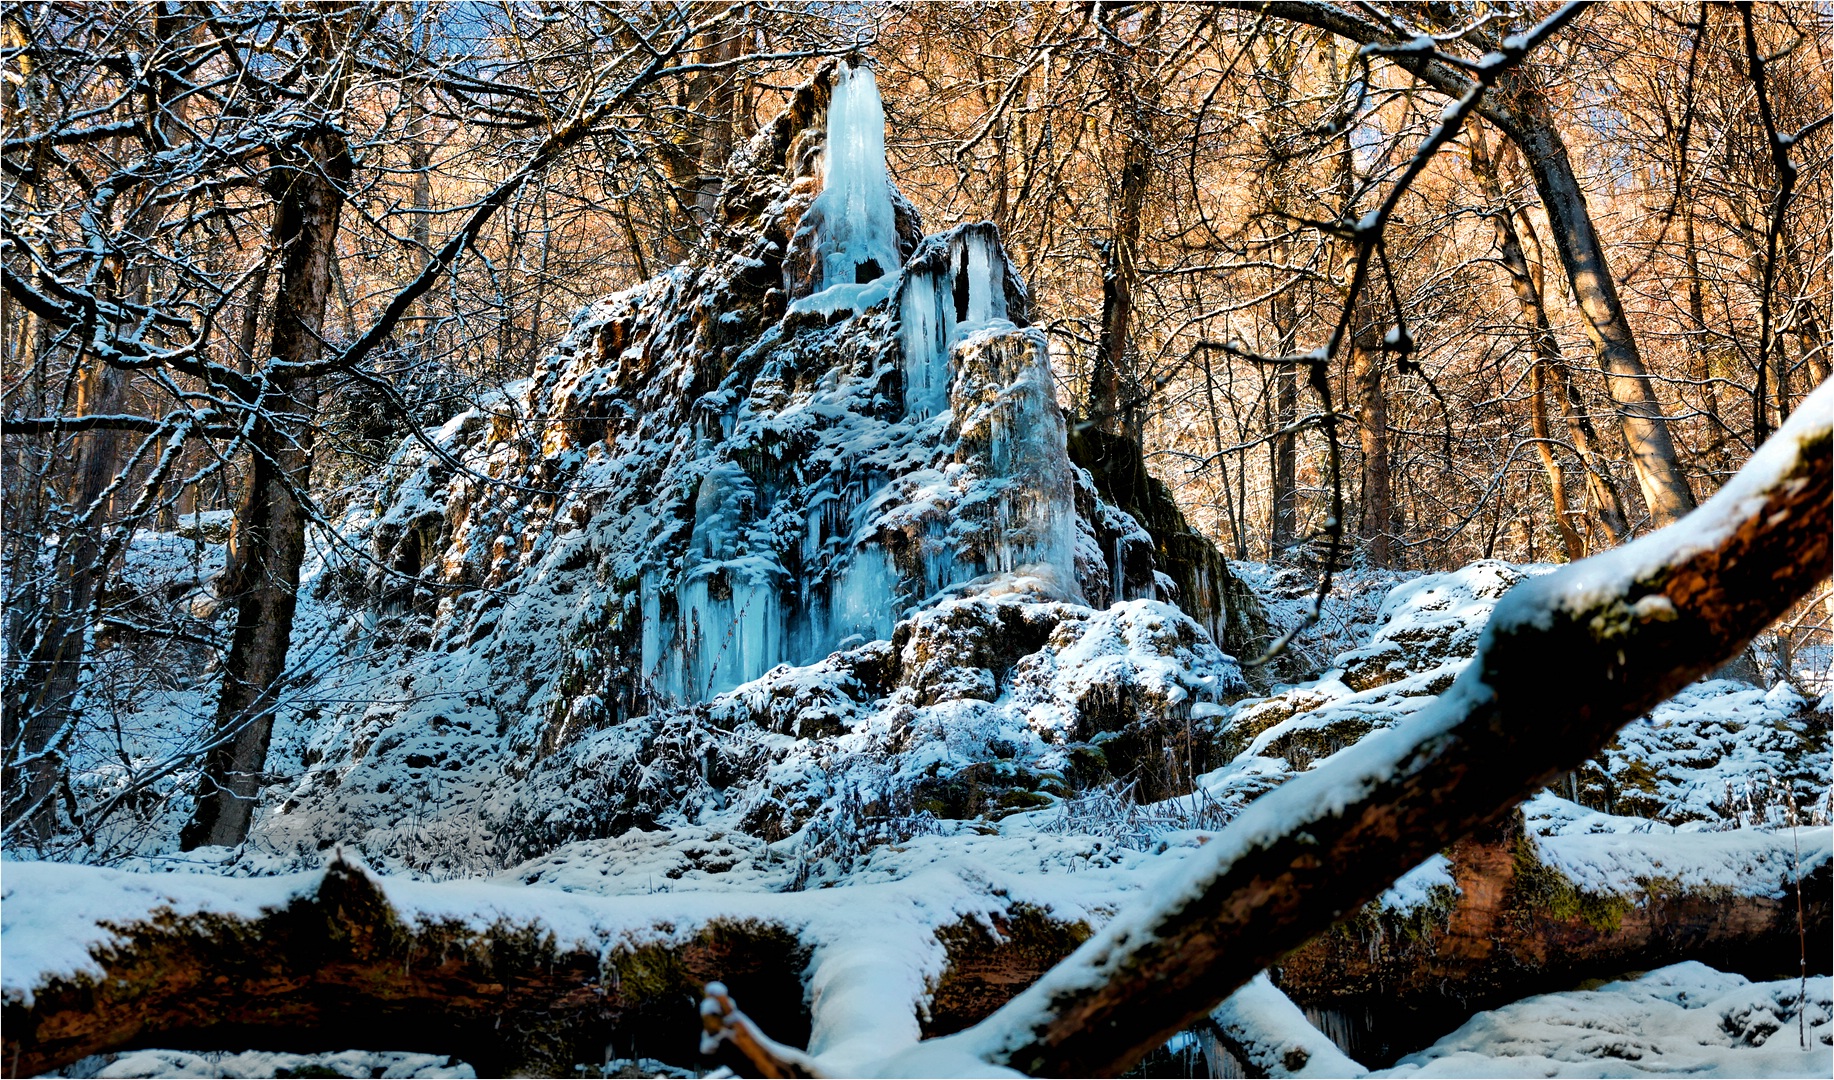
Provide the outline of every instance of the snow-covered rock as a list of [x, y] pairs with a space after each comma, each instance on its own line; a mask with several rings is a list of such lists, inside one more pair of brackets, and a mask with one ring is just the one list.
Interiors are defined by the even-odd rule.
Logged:
[[[1227, 639], [1255, 617], [1212, 547], [1196, 569], [1167, 575], [1152, 531], [1103, 497], [1097, 479], [1071, 463], [1046, 342], [992, 224], [967, 224], [931, 236], [885, 174], [880, 106], [870, 71], [828, 65], [738, 155], [718, 213], [724, 228], [682, 266], [583, 311], [552, 357], [501, 395], [405, 442], [312, 571], [294, 653], [322, 704], [283, 715], [277, 742], [301, 747], [289, 787], [272, 789], [252, 833], [265, 865], [309, 864], [330, 843], [351, 843], [385, 866], [444, 875], [504, 867], [564, 844], [672, 825], [732, 829], [773, 843], [809, 829], [830, 838], [856, 810], [901, 837], [938, 819], [994, 818], [1117, 779], [1156, 799], [1188, 789], [1193, 775], [1222, 764], [1213, 729], [1222, 704], [1247, 690]], [[367, 567], [343, 549], [367, 544]]]

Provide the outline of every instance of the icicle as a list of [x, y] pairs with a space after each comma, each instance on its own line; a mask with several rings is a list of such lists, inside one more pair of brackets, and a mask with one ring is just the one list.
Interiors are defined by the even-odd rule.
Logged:
[[760, 676], [783, 660], [783, 617], [778, 587], [779, 568], [767, 560], [754, 556], [723, 563], [709, 563], [695, 569], [679, 587], [678, 602], [681, 618], [684, 678], [676, 675], [671, 681], [685, 684], [683, 697], [702, 701]]
[[663, 588], [659, 574], [650, 570], [640, 578], [640, 589], [642, 616], [640, 654], [641, 672], [651, 692], [659, 698], [679, 700], [689, 696], [683, 678], [683, 653], [678, 647], [677, 624], [662, 617], [661, 593]]
[[829, 630], [834, 644], [858, 634], [870, 641], [888, 638], [895, 623], [898, 604], [897, 596], [898, 576], [887, 553], [875, 544], [865, 544], [855, 549], [847, 565], [838, 573], [833, 589]]
[[953, 320], [944, 306], [946, 290], [938, 288], [937, 276], [932, 271], [914, 271], [908, 275], [900, 300], [900, 342], [903, 354], [906, 414], [925, 420], [948, 409], [951, 376], [950, 363], [950, 339]]
[[1004, 261], [990, 228], [978, 227], [966, 232], [963, 237], [967, 299], [965, 316], [961, 321], [968, 326], [979, 328], [993, 322], [1007, 320], [1007, 312], [1004, 291]]

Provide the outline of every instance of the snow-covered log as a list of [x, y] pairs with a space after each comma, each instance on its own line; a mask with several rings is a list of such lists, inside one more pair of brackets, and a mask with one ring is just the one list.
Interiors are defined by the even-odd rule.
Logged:
[[1351, 1059], [1311, 1024], [1301, 1010], [1264, 975], [1258, 975], [1228, 998], [1211, 1014], [1212, 1032], [1228, 1050], [1258, 1074], [1273, 1077], [1304, 1076], [1331, 1077], [1355, 1077], [1365, 1075], [1368, 1069]]
[[1499, 818], [1533, 791], [1595, 753], [1620, 726], [1720, 664], [1828, 574], [1830, 553], [1830, 457], [1834, 386], [1824, 384], [1709, 504], [1671, 529], [1518, 586], [1499, 605], [1482, 639], [1477, 660], [1434, 705], [1256, 802], [1170, 883], [1155, 903], [1117, 918], [1063, 963], [978, 1026], [953, 1038], [972, 1056], [1038, 1076], [1115, 1074], [1202, 1017], [1254, 975], [1379, 893], [1400, 875], [1449, 843]]
[[[620, 1046], [691, 1061], [701, 1025], [693, 1007], [705, 981], [726, 978], [764, 1024], [790, 1038], [806, 1034], [799, 973], [808, 957], [793, 932], [768, 919], [720, 918], [664, 922], [637, 911], [630, 926], [602, 907], [570, 908], [563, 893], [523, 897], [498, 885], [427, 886], [385, 881], [340, 857], [320, 873], [237, 881], [202, 875], [143, 875], [42, 863], [7, 875], [31, 882], [6, 898], [9, 967], [38, 976], [9, 980], [0, 1017], [4, 1076], [35, 1076], [97, 1053], [151, 1045], [317, 1050], [402, 1044], [435, 1047], [472, 1065], [480, 1075], [564, 1075]], [[743, 1067], [745, 1060], [729, 1050], [719, 1060]], [[656, 927], [632, 939], [630, 928]]]
[[[54, 864], [13, 864], [6, 896], [5, 1071], [26, 1074], [130, 1046], [413, 1047], [454, 1055], [484, 1072], [562, 1072], [613, 1047], [691, 1066], [702, 1024], [715, 1020], [730, 1063], [755, 1074], [760, 1049], [787, 1075], [814, 1071], [808, 1058], [765, 1037], [801, 1042], [812, 1032], [802, 990], [820, 968], [829, 987], [816, 1010], [842, 1041], [878, 1038], [860, 1026], [863, 1011], [896, 1028], [903, 998], [899, 954], [882, 924], [867, 951], [831, 931], [835, 911], [871, 910], [937, 944], [942, 957], [925, 1004], [922, 1034], [957, 1032], [986, 1017], [1088, 938], [1088, 925], [1039, 906], [988, 894], [980, 911], [929, 931], [914, 907], [939, 900], [936, 880], [895, 898], [846, 885], [812, 894], [736, 895], [684, 905], [679, 894], [607, 898], [475, 883], [413, 883], [338, 861], [320, 873], [232, 881], [208, 875], [149, 875]], [[1363, 1009], [1383, 1001], [1385, 1028], [1425, 1013], [1441, 1023], [1428, 1038], [1461, 1013], [1447, 999], [1487, 1008], [1536, 989], [1694, 958], [1757, 974], [1795, 963], [1795, 870], [1802, 867], [1810, 949], [1827, 954], [1833, 834], [1821, 825], [1791, 835], [1754, 829], [1688, 834], [1587, 834], [1535, 838], [1519, 830], [1461, 841], [1387, 896], [1281, 960], [1278, 988], [1305, 1007]], [[1233, 1053], [1267, 1074], [1336, 1069], [1317, 1032], [1267, 1020], [1270, 1010], [1294, 1019], [1276, 995], [1249, 993], [1219, 1018]], [[707, 980], [730, 982], [728, 1005], [715, 1016], [695, 1016], [696, 995]], [[888, 994], [850, 995], [860, 977], [890, 979]], [[1641, 873], [1626, 849], [1660, 863], [1659, 877]], [[909, 1041], [919, 1037], [918, 1018], [905, 1013]], [[757, 1016], [732, 1020], [733, 1003]]]

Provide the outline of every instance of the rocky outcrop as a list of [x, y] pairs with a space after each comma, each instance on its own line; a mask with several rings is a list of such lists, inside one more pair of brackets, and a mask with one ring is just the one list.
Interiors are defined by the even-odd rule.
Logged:
[[[1030, 301], [990, 223], [969, 223], [932, 236], [886, 177], [872, 76], [829, 63], [736, 155], [714, 238], [680, 267], [587, 309], [529, 380], [403, 447], [348, 523], [374, 556], [362, 575], [328, 561], [313, 588], [320, 630], [358, 661], [320, 685], [336, 703], [307, 721], [305, 775], [256, 829], [278, 848], [300, 852], [353, 838], [380, 860], [435, 846], [453, 866], [501, 865], [549, 843], [742, 808], [745, 825], [775, 838], [808, 825], [811, 783], [765, 779], [808, 765], [831, 785], [840, 769], [889, 815], [998, 816], [1085, 784], [1128, 779], [1153, 797], [1188, 789], [1193, 770], [1217, 764], [1209, 716], [1193, 713], [1244, 691], [1237, 668], [1216, 647], [1254, 641], [1255, 605], [1147, 477], [1111, 488], [1072, 462], [1044, 335], [1030, 325]], [[1166, 627], [1116, 646], [1155, 671], [1175, 655], [1186, 674], [1078, 687], [1066, 722], [1027, 719], [1041, 671], [1077, 648], [1072, 628], [1115, 622]], [[409, 818], [441, 820], [439, 845], [408, 841]], [[1115, 498], [1150, 516], [1144, 528]]]
[[[1125, 436], [1110, 433], [1093, 424], [1077, 424], [1071, 430], [1067, 446], [1071, 460], [1090, 475], [1099, 502], [1123, 511], [1126, 517], [1112, 524], [1101, 516], [1099, 503], [1090, 507], [1086, 516], [1101, 522], [1096, 531], [1104, 551], [1114, 551], [1115, 580], [1125, 583], [1119, 591], [1140, 593], [1153, 587], [1153, 572], [1165, 575], [1167, 597], [1198, 621], [1221, 647], [1239, 657], [1259, 656], [1271, 641], [1267, 618], [1253, 592], [1229, 570], [1227, 561], [1212, 540], [1190, 527], [1167, 486], [1147, 471], [1140, 445]], [[1130, 523], [1144, 529], [1151, 548], [1143, 550], [1138, 536], [1124, 531]]]

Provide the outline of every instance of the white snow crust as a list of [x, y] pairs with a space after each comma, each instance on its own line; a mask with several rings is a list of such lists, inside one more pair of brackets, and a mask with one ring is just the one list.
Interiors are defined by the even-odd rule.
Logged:
[[1372, 1075], [1402, 1077], [1636, 1077], [1654, 1075], [1708, 1075], [1741, 1077], [1824, 1076], [1829, 1073], [1834, 985], [1826, 975], [1806, 980], [1806, 1004], [1799, 1009], [1801, 984], [1794, 980], [1756, 983], [1688, 961], [1593, 989], [1534, 996], [1477, 1016], [1430, 1048]]

